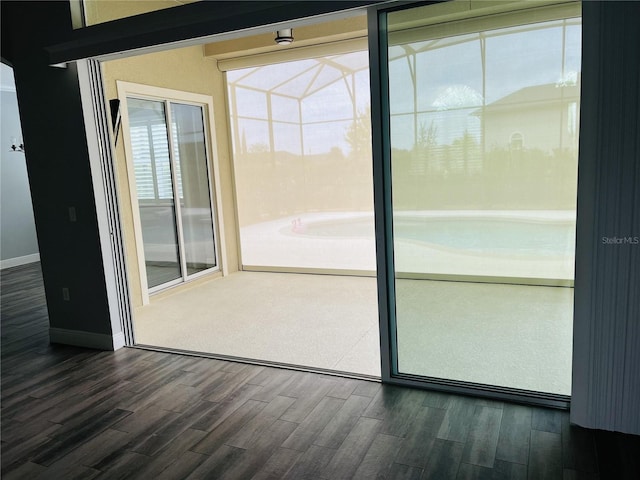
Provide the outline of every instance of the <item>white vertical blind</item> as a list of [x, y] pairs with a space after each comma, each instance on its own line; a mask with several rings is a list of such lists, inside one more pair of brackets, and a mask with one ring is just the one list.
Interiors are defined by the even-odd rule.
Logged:
[[[130, 127], [131, 144], [134, 157], [134, 166], [138, 199], [143, 200], [173, 199], [168, 147], [166, 137], [166, 124], [156, 124], [154, 125], [136, 125]], [[182, 199], [182, 185], [179, 164], [176, 162], [176, 174], [178, 181], [178, 190]], [[172, 134], [174, 138], [174, 145], [178, 145], [175, 127]], [[174, 154], [176, 159], [180, 157], [176, 146]]]

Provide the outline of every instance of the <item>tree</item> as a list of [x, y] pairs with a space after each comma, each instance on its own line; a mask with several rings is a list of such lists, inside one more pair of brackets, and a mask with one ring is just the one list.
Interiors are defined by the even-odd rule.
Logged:
[[412, 160], [411, 173], [418, 175], [425, 175], [431, 169], [435, 162], [434, 151], [437, 144], [437, 127], [432, 120], [428, 128], [423, 122], [420, 122], [419, 128], [417, 133], [417, 137], [412, 150], [413, 155]]
[[452, 146], [457, 154], [458, 158], [462, 160], [464, 172], [468, 174], [469, 166], [469, 162], [471, 159], [478, 160], [480, 153], [478, 146], [479, 145], [475, 137], [466, 129], [465, 129], [462, 136], [453, 140]]
[[347, 129], [345, 133], [345, 139], [350, 147], [350, 156], [359, 157], [365, 156], [370, 157], [371, 155], [371, 121], [370, 106], [366, 106], [361, 112], [359, 112]]
[[418, 134], [418, 138], [416, 144], [417, 149], [426, 151], [428, 153], [433, 147], [437, 145], [437, 126], [431, 121], [428, 130], [423, 122], [420, 123]]

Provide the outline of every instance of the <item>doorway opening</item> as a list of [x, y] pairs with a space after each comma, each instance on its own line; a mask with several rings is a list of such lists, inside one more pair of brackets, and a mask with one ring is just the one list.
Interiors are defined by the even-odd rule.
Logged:
[[[303, 45], [286, 51], [276, 45], [271, 36], [215, 43], [102, 62], [107, 98], [121, 98], [123, 135], [116, 149], [120, 191], [129, 193], [122, 203], [123, 217], [133, 219], [125, 228], [134, 317], [135, 343], [143, 345], [371, 378], [381, 377], [375, 270], [375, 250], [366, 21], [364, 15], [295, 29], [294, 35]], [[357, 235], [345, 239], [322, 230], [331, 222], [353, 221], [364, 218], [367, 222]], [[247, 55], [246, 44], [265, 41], [254, 55]], [[206, 231], [199, 230], [190, 248], [188, 228], [206, 226]], [[197, 190], [196, 201], [189, 203], [189, 188]]]
[[25, 154], [25, 149], [22, 133], [13, 69], [8, 65], [0, 63], [0, 102], [1, 122], [0, 165], [1, 177], [0, 196], [0, 270], [37, 262], [40, 258], [29, 182]]
[[[552, 250], [564, 242], [571, 248], [572, 222], [571, 207], [553, 205], [556, 196], [575, 196], [575, 186], [556, 186], [557, 179], [569, 178], [576, 167], [570, 144], [566, 149], [562, 139], [556, 148], [536, 143], [536, 130], [512, 121], [513, 129], [498, 134], [506, 144], [490, 143], [489, 109], [519, 92], [526, 98], [511, 103], [532, 106], [528, 96], [533, 90], [542, 96], [542, 104], [560, 103], [560, 133], [568, 142], [577, 141], [578, 105], [572, 92], [579, 83], [579, 69], [572, 71], [569, 64], [578, 54], [566, 46], [579, 40], [579, 11], [557, 16], [562, 7], [536, 9], [534, 18], [527, 18], [532, 12], [527, 8], [515, 15], [519, 20], [511, 24], [492, 24], [512, 15], [477, 16], [470, 20], [465, 18], [455, 25], [455, 35], [451, 36], [450, 25], [441, 25], [428, 14], [412, 16], [414, 10], [409, 11], [406, 23], [401, 19], [389, 32], [382, 68], [389, 75], [391, 91], [386, 105], [390, 127], [386, 140], [391, 163], [388, 177], [380, 177], [393, 202], [376, 206], [376, 220], [382, 208], [388, 221], [385, 227], [393, 244], [392, 257], [388, 263], [393, 283], [381, 297], [393, 311], [388, 327], [391, 338], [390, 376], [399, 382], [443, 381], [440, 385], [475, 385], [484, 391], [523, 392], [532, 397], [549, 393], [569, 398], [563, 388], [517, 383], [529, 374], [519, 375], [515, 382], [486, 377], [470, 377], [468, 365], [457, 374], [427, 371], [422, 368], [436, 365], [424, 352], [438, 352], [434, 345], [420, 344], [415, 348], [417, 365], [412, 366], [403, 348], [411, 343], [400, 339], [445, 338], [440, 333], [448, 331], [445, 323], [461, 319], [470, 320], [485, 300], [487, 321], [495, 317], [494, 304], [503, 307], [515, 296], [507, 292], [502, 301], [474, 287], [488, 285], [505, 291], [509, 288], [526, 286], [528, 294], [539, 288], [562, 293], [560, 303], [570, 306], [573, 258]], [[230, 248], [220, 257], [221, 266], [229, 266], [229, 277], [276, 278], [276, 273], [286, 276], [294, 282], [313, 273], [330, 282], [337, 277], [366, 279], [366, 268], [355, 269], [323, 264], [319, 266], [262, 260], [254, 253], [269, 244], [264, 236], [256, 235], [253, 254], [243, 228], [273, 222], [275, 238], [289, 237], [298, 241], [358, 237], [353, 232], [370, 228], [370, 217], [352, 212], [331, 212], [331, 218], [311, 218], [318, 212], [299, 210], [290, 192], [301, 192], [316, 201], [311, 187], [314, 181], [327, 188], [331, 186], [324, 178], [316, 169], [322, 162], [305, 162], [305, 155], [320, 155], [306, 149], [305, 131], [315, 123], [327, 126], [343, 122], [346, 132], [351, 124], [356, 131], [361, 113], [356, 105], [351, 118], [330, 115], [326, 118], [304, 117], [304, 96], [315, 94], [314, 85], [344, 84], [348, 92], [349, 78], [337, 56], [356, 52], [319, 52], [317, 48], [307, 59], [316, 62], [296, 71], [282, 67], [285, 63], [303, 60], [295, 54], [271, 55], [262, 51], [263, 46], [248, 48], [240, 42], [231, 48], [216, 43], [200, 48], [164, 52], [104, 64], [129, 81], [151, 84], [160, 82], [182, 91], [200, 90], [210, 92], [214, 107], [215, 127], [221, 162], [219, 188], [222, 199], [215, 205], [222, 214], [225, 233], [220, 236]], [[497, 96], [488, 82], [492, 54], [499, 50], [494, 44], [498, 37], [519, 40], [533, 36], [542, 31], [556, 38], [558, 31], [565, 45], [550, 55], [554, 61], [560, 56], [554, 71], [545, 68], [544, 60], [533, 58], [532, 85], [519, 85]], [[236, 314], [239, 305], [259, 305], [251, 314], [249, 329], [256, 330], [255, 319], [264, 317], [265, 307], [271, 312], [279, 308], [273, 299], [282, 300], [293, 287], [272, 282], [266, 284], [266, 291], [274, 294], [268, 302], [259, 290], [245, 289], [241, 298], [233, 298], [224, 287], [208, 309], [210, 317], [218, 317], [238, 326]], [[204, 278], [155, 294], [156, 312], [149, 317], [152, 323], [163, 312], [174, 312], [175, 320], [190, 316], [188, 304], [170, 308], [168, 302], [180, 293], [194, 293], [211, 278]], [[312, 293], [287, 316], [293, 319], [311, 319], [321, 306], [328, 307], [329, 317], [321, 317], [320, 324], [329, 325], [327, 318], [341, 318], [331, 306], [333, 299], [319, 296], [320, 287], [304, 287]], [[548, 239], [554, 248], [534, 253], [534, 260], [519, 258], [531, 239], [522, 223]], [[522, 193], [540, 192], [551, 193], [550, 204], [526, 203], [526, 197], [513, 209], [513, 198], [500, 198], [509, 189]], [[454, 294], [453, 287], [442, 295], [402, 288], [417, 281], [421, 287], [435, 281], [441, 286], [469, 287], [466, 292]], [[509, 363], [532, 366], [540, 372], [545, 369], [542, 363], [522, 359], [504, 358], [482, 368], [493, 375]], [[190, 76], [176, 68], [167, 68], [171, 53], [176, 56], [172, 65], [183, 67], [187, 58], [198, 58], [200, 71], [209, 74]], [[496, 335], [500, 328], [481, 328], [485, 338], [500, 337], [511, 343], [522, 338], [522, 331], [512, 329], [508, 335]], [[520, 73], [528, 71], [522, 49], [505, 63]], [[270, 352], [290, 350], [277, 334], [264, 344]], [[436, 335], [424, 328], [425, 318], [445, 321], [441, 332]], [[282, 94], [293, 78], [304, 85], [303, 95]], [[487, 345], [480, 342], [471, 346], [481, 353], [505, 351], [504, 345]], [[514, 302], [512, 307], [530, 312], [546, 300]], [[552, 223], [549, 212], [555, 212], [561, 231], [559, 236], [550, 228], [538, 228], [540, 223]], [[467, 54], [456, 51], [458, 47], [473, 50], [481, 59], [455, 64]], [[568, 338], [561, 352], [571, 359], [570, 335], [565, 328], [559, 337]], [[544, 336], [535, 336], [534, 356], [545, 349]], [[516, 252], [496, 252], [504, 239], [512, 247], [516, 238]], [[134, 72], [122, 73], [128, 61], [143, 62]], [[244, 341], [226, 330], [221, 338], [230, 339], [236, 347]], [[551, 262], [565, 273], [549, 272], [547, 258], [541, 258], [550, 251]], [[571, 311], [559, 309], [564, 326], [571, 325]], [[173, 348], [183, 332], [180, 328], [170, 335]], [[328, 152], [348, 158], [350, 153], [338, 147]], [[440, 344], [441, 358], [445, 363], [451, 350]], [[296, 114], [281, 108], [286, 102], [299, 107]], [[468, 347], [454, 356], [463, 360], [470, 358]], [[268, 79], [253, 73], [266, 70], [275, 67]], [[257, 334], [276, 330], [265, 323]], [[226, 299], [232, 299], [227, 310], [217, 310]], [[539, 118], [532, 121], [536, 128], [547, 125]], [[238, 190], [243, 180], [251, 187], [244, 192]], [[508, 320], [514, 318], [514, 312], [508, 310], [503, 317]], [[465, 345], [460, 336], [449, 345]], [[336, 81], [323, 84], [337, 70]], [[438, 73], [452, 74], [452, 78], [436, 78]], [[326, 102], [321, 107], [331, 112], [332, 102]], [[296, 332], [317, 331], [308, 325]], [[338, 164], [326, 156], [326, 166]], [[485, 156], [490, 151], [497, 154], [493, 160]], [[533, 186], [526, 183], [528, 179], [540, 180]], [[523, 41], [514, 41], [510, 46], [522, 46]], [[382, 232], [379, 228], [377, 241], [380, 247]], [[567, 162], [557, 161], [567, 152]], [[274, 202], [268, 193], [281, 196]], [[272, 83], [282, 73], [281, 83]], [[303, 171], [304, 175], [296, 177], [294, 171]], [[518, 235], [510, 235], [515, 224]], [[466, 307], [457, 311], [450, 306], [461, 306]], [[481, 337], [477, 333], [468, 344]], [[338, 329], [335, 339], [345, 332]], [[482, 80], [470, 78], [477, 73]], [[244, 164], [252, 166], [243, 173]], [[534, 76], [543, 72], [542, 80]], [[242, 358], [256, 359], [250, 354]], [[247, 90], [238, 97], [238, 90]], [[563, 373], [570, 372], [570, 363]], [[419, 23], [426, 18], [428, 25]], [[536, 216], [541, 211], [542, 221]], [[233, 357], [234, 353], [221, 353]]]

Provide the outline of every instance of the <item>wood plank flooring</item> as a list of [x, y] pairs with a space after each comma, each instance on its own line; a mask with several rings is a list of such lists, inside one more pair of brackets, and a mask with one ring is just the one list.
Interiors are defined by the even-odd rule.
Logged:
[[2, 479], [329, 479], [576, 479], [637, 478], [636, 437], [615, 435], [605, 440], [608, 447], [602, 449], [610, 464], [598, 463], [599, 438], [594, 432], [571, 426], [565, 412], [403, 388], [350, 379], [128, 348], [113, 353], [48, 344], [46, 307], [38, 263], [2, 271]]

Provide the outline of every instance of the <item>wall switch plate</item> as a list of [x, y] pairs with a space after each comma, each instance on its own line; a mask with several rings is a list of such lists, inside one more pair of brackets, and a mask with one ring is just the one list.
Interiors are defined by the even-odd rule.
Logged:
[[76, 222], [77, 220], [76, 211], [75, 207], [72, 206], [68, 208], [69, 221], [72, 222]]
[[63, 300], [66, 301], [70, 301], [70, 297], [69, 288], [65, 287], [62, 288], [62, 292]]

